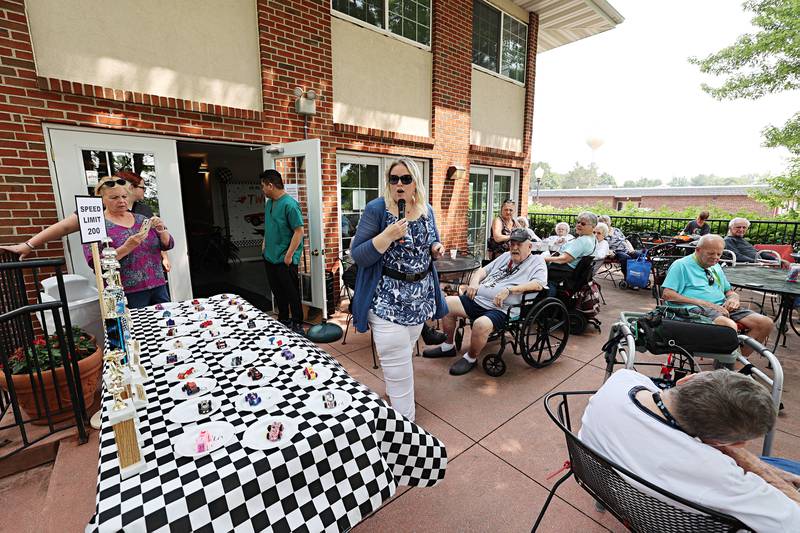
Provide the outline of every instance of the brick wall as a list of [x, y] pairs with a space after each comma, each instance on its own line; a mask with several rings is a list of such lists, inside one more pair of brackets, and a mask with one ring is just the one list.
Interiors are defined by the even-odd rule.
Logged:
[[[471, 162], [520, 169], [520, 191], [528, 188], [537, 18], [532, 15], [530, 27], [525, 117], [525, 151], [519, 154], [469, 146], [472, 2], [468, 0], [434, 0], [433, 36], [432, 137], [418, 137], [333, 123], [330, 3], [316, 0], [257, 0], [262, 79], [263, 113], [132, 92], [120, 87], [102, 87], [37, 77], [23, 0], [6, 0], [0, 3], [0, 243], [19, 243], [56, 221], [57, 215], [44, 141], [42, 122], [155, 134], [199, 140], [216, 140], [271, 144], [304, 139], [304, 120], [294, 112], [294, 88], [313, 89], [318, 92], [317, 115], [308, 121], [308, 137], [322, 140], [323, 232], [330, 265], [338, 255], [339, 214], [337, 192], [336, 150], [404, 154], [431, 160], [431, 198], [447, 248], [466, 245], [467, 180], [448, 180], [444, 175], [451, 164], [468, 168]], [[62, 256], [60, 242], [51, 242], [38, 256]]]

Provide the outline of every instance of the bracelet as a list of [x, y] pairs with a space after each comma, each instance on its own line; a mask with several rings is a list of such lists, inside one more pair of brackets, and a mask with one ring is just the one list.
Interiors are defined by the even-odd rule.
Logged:
[[26, 241], [24, 244], [28, 246], [30, 249], [31, 250], [35, 250], [35, 247], [32, 245], [31, 245], [29, 241]]

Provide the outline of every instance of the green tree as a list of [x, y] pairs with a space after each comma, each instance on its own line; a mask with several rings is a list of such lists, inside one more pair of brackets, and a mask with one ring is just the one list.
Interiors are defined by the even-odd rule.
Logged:
[[652, 179], [644, 177], [635, 180], [627, 180], [623, 183], [623, 187], [643, 187], [647, 188], [660, 186], [662, 183], [660, 179]]
[[608, 173], [604, 172], [598, 178], [597, 182], [597, 186], [604, 187], [612, 187], [612, 188], [617, 186], [615, 178]]
[[684, 187], [689, 186], [690, 182], [688, 177], [672, 177], [668, 184], [671, 187]]
[[561, 188], [590, 188], [595, 186], [598, 181], [598, 174], [596, 165], [592, 162], [587, 168], [577, 162], [576, 162], [574, 168], [565, 174], [561, 183]]
[[[553, 189], [560, 188], [560, 184], [562, 177], [561, 175], [553, 171], [549, 163], [540, 161], [532, 163], [532, 168], [534, 172], [536, 168], [541, 167], [544, 171], [540, 185], [540, 189]], [[530, 190], [535, 191], [536, 189], [536, 178], [532, 177], [530, 181]]]
[[[757, 99], [769, 94], [800, 89], [800, 0], [748, 0], [743, 3], [744, 10], [754, 13], [752, 21], [757, 31], [741, 36], [731, 45], [702, 59], [693, 57], [688, 60], [700, 67], [702, 73], [728, 77], [716, 88], [703, 83], [702, 89], [717, 99]], [[754, 192], [755, 197], [775, 207], [788, 206], [795, 209], [800, 185], [800, 112], [796, 112], [782, 127], [769, 126], [763, 131], [766, 147], [786, 147], [791, 155], [787, 169], [781, 176], [768, 177], [765, 181], [772, 187], [770, 192]]]

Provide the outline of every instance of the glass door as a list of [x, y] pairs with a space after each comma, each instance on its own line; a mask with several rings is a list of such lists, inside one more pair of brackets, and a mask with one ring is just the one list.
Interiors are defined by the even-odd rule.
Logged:
[[[167, 253], [172, 267], [168, 277], [171, 300], [178, 301], [192, 298], [177, 156], [174, 140], [114, 133], [100, 133], [46, 126], [55, 172], [54, 187], [56, 191], [60, 209], [59, 217], [63, 218], [75, 212], [75, 195], [93, 195], [95, 186], [100, 178], [122, 171], [133, 172], [142, 177], [147, 188], [144, 200], [165, 222], [175, 241], [175, 247]], [[94, 274], [87, 264], [79, 235], [75, 233], [66, 237], [65, 247], [70, 271], [94, 281]]]
[[323, 318], [327, 318], [325, 275], [325, 250], [323, 245], [322, 224], [322, 202], [320, 141], [316, 139], [307, 140], [270, 146], [263, 149], [265, 169], [274, 169], [281, 173], [286, 192], [295, 198], [300, 205], [304, 222], [304, 237], [303, 251], [298, 269], [300, 273], [302, 302], [322, 311]]
[[468, 230], [467, 241], [469, 252], [480, 258], [484, 258], [486, 254], [486, 244], [493, 220], [498, 216], [503, 202], [508, 199], [517, 200], [517, 190], [518, 170], [472, 166], [470, 172], [468, 208], [467, 215], [467, 226]]

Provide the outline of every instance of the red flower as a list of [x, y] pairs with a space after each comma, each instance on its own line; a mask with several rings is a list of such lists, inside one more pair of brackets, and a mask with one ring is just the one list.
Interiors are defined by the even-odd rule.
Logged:
[[33, 342], [34, 345], [41, 346], [45, 346], [46, 344], [46, 342], [42, 336], [37, 336]]

